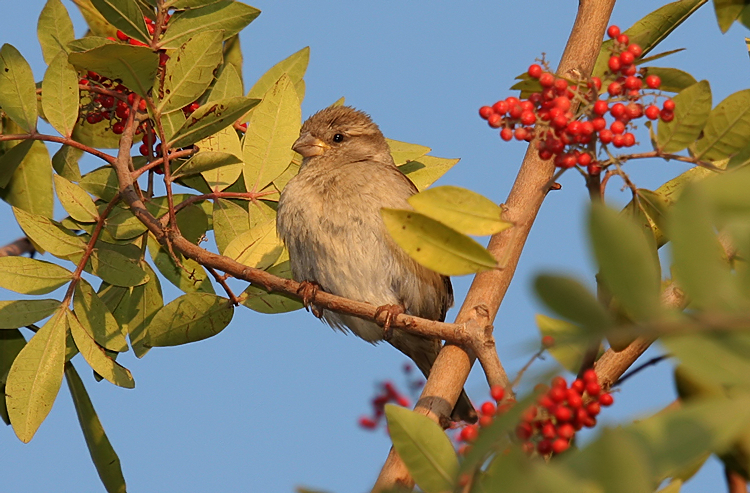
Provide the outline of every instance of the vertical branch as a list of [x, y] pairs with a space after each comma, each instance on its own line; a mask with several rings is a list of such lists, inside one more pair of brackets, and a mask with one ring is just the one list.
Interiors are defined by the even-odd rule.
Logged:
[[[456, 323], [464, 323], [472, 319], [484, 326], [491, 325], [512, 279], [527, 237], [548, 190], [549, 183], [554, 171], [553, 162], [541, 160], [530, 145], [505, 206], [503, 218], [513, 223], [514, 227], [493, 236], [487, 249], [500, 261], [500, 269], [479, 273], [476, 277], [456, 319]], [[583, 77], [590, 74], [598, 56], [605, 30], [616, 0], [580, 0], [576, 19], [558, 69], [558, 74], [563, 75], [575, 70]], [[447, 416], [456, 401], [467, 378], [473, 362], [473, 356], [460, 347], [448, 344], [439, 354], [415, 410], [437, 420], [440, 415]], [[403, 463], [392, 448], [373, 490], [382, 491], [397, 485], [413, 487], [414, 483]]]

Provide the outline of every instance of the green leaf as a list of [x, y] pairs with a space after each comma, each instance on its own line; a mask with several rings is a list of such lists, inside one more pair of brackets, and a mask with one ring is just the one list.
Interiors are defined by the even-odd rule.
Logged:
[[440, 222], [462, 233], [470, 235], [491, 235], [509, 228], [513, 225], [501, 219], [502, 209], [493, 202], [483, 196], [469, 190], [452, 186], [443, 186], [429, 189], [412, 196], [408, 200], [409, 204], [413, 206], [416, 211]]
[[423, 156], [417, 160], [409, 162], [398, 167], [414, 184], [418, 190], [422, 191], [431, 185], [441, 177], [456, 164], [458, 163], [459, 159], [454, 159], [440, 158], [432, 156]]
[[77, 185], [59, 175], [54, 175], [54, 179], [57, 196], [66, 211], [71, 217], [77, 221], [84, 222], [97, 222], [99, 215], [96, 206], [87, 192]]
[[243, 29], [259, 15], [260, 11], [243, 3], [232, 0], [217, 1], [204, 7], [191, 9], [175, 14], [170, 21], [169, 28], [159, 43], [160, 48], [177, 48], [189, 38], [202, 31], [217, 30], [223, 30], [224, 34], [223, 39], [228, 39]]
[[65, 137], [70, 137], [78, 119], [79, 103], [78, 74], [67, 60], [68, 55], [61, 51], [49, 65], [42, 84], [42, 107], [45, 117], [58, 132]]
[[122, 473], [120, 461], [109, 440], [94, 409], [87, 392], [80, 377], [71, 363], [66, 363], [65, 368], [65, 376], [74, 404], [79, 422], [81, 426], [88, 449], [99, 476], [108, 493], [126, 493], [125, 481]]
[[222, 331], [232, 319], [234, 308], [228, 299], [211, 294], [194, 292], [183, 295], [166, 305], [154, 316], [149, 327], [149, 336], [147, 344], [152, 347], [161, 346], [174, 346], [202, 340], [215, 335]]
[[169, 146], [173, 148], [185, 147], [214, 134], [231, 124], [251, 108], [258, 104], [258, 100], [240, 97], [238, 98], [230, 98], [215, 102], [208, 103], [200, 107], [192, 114], [169, 142]]
[[244, 175], [246, 189], [253, 192], [262, 190], [286, 169], [292, 159], [294, 152], [291, 147], [299, 135], [301, 112], [299, 100], [292, 81], [287, 75], [283, 74], [277, 82], [266, 94], [261, 102], [254, 108], [249, 121], [243, 144]]
[[[64, 144], [52, 157], [52, 165], [54, 170], [61, 176], [71, 181], [76, 182], [81, 181], [81, 175], [78, 162], [84, 151]], [[0, 169], [2, 169], [2, 165], [0, 162]]]
[[387, 403], [385, 409], [390, 435], [395, 449], [401, 458], [420, 489], [426, 493], [439, 493], [453, 490], [458, 469], [458, 460], [453, 445], [441, 427], [428, 417], [405, 408]]
[[275, 225], [275, 220], [272, 219], [268, 221], [244, 232], [238, 236], [227, 245], [223, 253], [223, 255], [233, 259], [242, 264], [259, 269], [265, 269], [274, 264], [281, 254], [283, 250], [283, 245], [277, 236]]
[[93, 71], [112, 79], [120, 79], [127, 88], [143, 97], [147, 95], [153, 84], [158, 68], [158, 61], [159, 55], [147, 47], [118, 44], [108, 44], [83, 52], [74, 52], [69, 55], [69, 62], [81, 70]]
[[87, 173], [80, 181], [80, 185], [84, 190], [101, 199], [108, 202], [112, 200], [119, 191], [119, 187], [115, 170], [107, 165]]
[[37, 106], [36, 87], [31, 67], [16, 48], [9, 44], [4, 44], [0, 50], [0, 106], [7, 115], [27, 132], [32, 133], [36, 130], [36, 126], [38, 114]]
[[13, 174], [9, 182], [0, 192], [0, 198], [15, 207], [31, 213], [47, 217], [52, 217], [54, 204], [54, 193], [52, 189], [52, 166], [46, 145], [40, 141], [35, 141], [31, 148]]
[[207, 98], [207, 102], [218, 101], [226, 98], [239, 97], [243, 95], [243, 89], [242, 80], [234, 66], [225, 63], [222, 70]]
[[390, 151], [396, 165], [401, 165], [411, 161], [413, 161], [427, 154], [431, 149], [425, 146], [388, 139], [386, 139], [390, 149]]
[[[641, 46], [644, 57], [656, 46], [707, 1], [705, 0], [680, 0], [665, 5], [650, 13], [645, 16], [623, 33], [630, 37], [630, 43], [635, 43]], [[607, 71], [607, 63], [611, 53], [613, 40], [609, 40], [603, 43], [592, 74], [594, 76], [600, 76]]]
[[152, 257], [154, 264], [164, 277], [185, 293], [198, 291], [200, 292], [215, 293], [210, 280], [203, 266], [191, 259], [186, 258], [176, 252], [176, 254], [181, 266], [176, 264], [166, 249], [160, 246], [156, 240], [149, 236], [148, 245], [149, 251]]
[[548, 275], [540, 275], [535, 279], [534, 286], [535, 290], [540, 299], [552, 310], [557, 314], [580, 325], [595, 334], [601, 333], [612, 326], [613, 322], [608, 313], [591, 292], [576, 280], [564, 276]]
[[739, 17], [746, 5], [745, 1], [729, 0], [714, 0], [713, 2], [719, 27], [722, 33], [726, 33], [734, 22]]
[[67, 259], [82, 253], [86, 247], [86, 242], [83, 238], [78, 236], [61, 226], [57, 222], [42, 216], [28, 213], [21, 209], [13, 208], [16, 219], [23, 230], [32, 242], [39, 246], [43, 250], [52, 254], [60, 258]]
[[198, 244], [204, 236], [208, 228], [208, 219], [206, 214], [200, 206], [192, 204], [177, 211], [176, 218], [178, 227], [183, 237], [194, 244]]
[[78, 7], [89, 28], [94, 35], [105, 38], [109, 36], [114, 37], [116, 36], [116, 28], [108, 22], [106, 20], [93, 5], [90, 0], [72, 0]]
[[223, 59], [222, 46], [223, 31], [202, 31], [188, 39], [178, 50], [171, 55], [166, 65], [164, 82], [162, 88], [155, 87], [155, 93], [158, 88], [161, 99], [157, 104], [157, 111], [164, 113], [174, 110], [178, 110], [195, 101], [204, 93], [214, 79], [214, 72]]
[[237, 181], [241, 174], [244, 166], [241, 159], [242, 153], [242, 149], [239, 138], [233, 127], [228, 127], [196, 143], [200, 150], [195, 158], [203, 152], [210, 153], [220, 153], [232, 155], [238, 158], [239, 163], [227, 165], [202, 172], [203, 177], [212, 191], [220, 191], [225, 189]]
[[[284, 313], [294, 311], [303, 308], [302, 302], [285, 294], [279, 293], [271, 293], [259, 286], [250, 285], [243, 293], [246, 297], [241, 297], [243, 305], [257, 312], [268, 314]], [[288, 259], [267, 269], [268, 273], [287, 279], [292, 279], [291, 268]]]
[[[118, 149], [120, 136], [111, 132], [111, 124], [109, 120], [104, 120], [94, 124], [89, 124], [85, 118], [82, 118], [77, 121], [72, 135], [73, 139], [82, 144], [92, 147], [104, 149]], [[91, 95], [84, 91], [81, 95], [81, 104], [85, 106], [91, 102]]]
[[135, 388], [135, 383], [129, 370], [123, 367], [107, 356], [105, 350], [100, 346], [96, 342], [83, 326], [72, 312], [67, 312], [67, 319], [70, 331], [77, 347], [84, 358], [94, 371], [112, 384], [126, 388]]
[[242, 74], [243, 68], [243, 57], [239, 34], [236, 34], [226, 40], [224, 44], [224, 61], [223, 70], [230, 66], [234, 67], [234, 72], [239, 76], [239, 92], [235, 94], [229, 94], [223, 97], [236, 97], [244, 95], [244, 87]]
[[47, 262], [20, 256], [11, 256], [7, 257], [0, 257], [0, 287], [23, 294], [38, 295], [48, 293], [69, 282], [72, 278], [72, 273], [60, 266]]
[[[20, 331], [16, 329], [10, 330], [4, 330], [0, 331], [0, 395], [5, 396], [5, 390], [7, 374], [12, 364], [20, 352], [27, 343]], [[10, 420], [7, 409], [6, 400], [4, 397], [0, 399], [0, 417], [6, 425], [10, 425]]]
[[201, 151], [187, 161], [181, 166], [174, 170], [171, 177], [175, 178], [201, 173], [232, 165], [241, 164], [243, 160], [232, 154], [223, 152]]
[[629, 315], [637, 321], [647, 321], [657, 316], [661, 312], [660, 297], [660, 286], [661, 276], [656, 250], [647, 240], [643, 230], [637, 226], [633, 220], [603, 205], [594, 205], [591, 209], [589, 220], [589, 232], [593, 251], [598, 263], [602, 279], [612, 294], [622, 305]]
[[670, 153], [678, 152], [693, 144], [700, 135], [709, 118], [711, 112], [712, 102], [711, 90], [708, 81], [703, 80], [682, 91], [673, 98], [675, 103], [674, 121], [666, 122], [660, 120], [658, 124], [657, 141], [659, 149], [663, 152]]
[[559, 364], [572, 373], [577, 373], [581, 366], [582, 360], [590, 344], [585, 343], [575, 342], [576, 339], [580, 340], [582, 335], [580, 327], [574, 324], [540, 314], [535, 314], [535, 320], [538, 328], [542, 336], [552, 336], [555, 341], [554, 345], [547, 350]]
[[750, 142], [750, 88], [733, 94], [726, 98], [712, 110], [704, 129], [702, 138], [696, 142], [696, 159], [720, 160], [731, 156], [744, 147]]
[[178, 10], [195, 8], [202, 7], [215, 3], [221, 0], [173, 0], [170, 2], [165, 2], [173, 8]]
[[136, 286], [147, 282], [149, 278], [145, 271], [136, 262], [121, 254], [107, 249], [95, 248], [86, 267], [87, 272], [91, 272], [110, 284], [126, 287]]
[[680, 368], [697, 381], [724, 388], [735, 387], [740, 387], [746, 390], [750, 389], [750, 338], [747, 333], [727, 333], [723, 334], [693, 334], [670, 336], [665, 336], [660, 339], [665, 346], [682, 364]]
[[143, 261], [142, 265], [149, 275], [149, 280], [147, 283], [134, 287], [129, 298], [128, 325], [128, 330], [130, 334], [130, 339], [135, 355], [139, 358], [143, 357], [149, 349], [144, 343], [148, 341], [150, 322], [156, 314], [164, 305], [161, 286], [158, 277], [147, 263]]
[[714, 231], [709, 203], [706, 196], [697, 187], [693, 186], [685, 191], [672, 209], [672, 213], [669, 219], [669, 233], [672, 243], [673, 271], [681, 289], [685, 291], [696, 309], [730, 309], [742, 306], [737, 286], [729, 266], [722, 257], [723, 251]]
[[498, 263], [487, 250], [474, 240], [422, 214], [413, 211], [382, 208], [381, 212], [386, 228], [397, 244], [411, 257], [423, 266], [445, 275], [463, 275], [496, 268]]
[[34, 140], [29, 139], [22, 141], [8, 150], [7, 152], [0, 157], [0, 188], [7, 186], [13, 175], [19, 166], [25, 158], [34, 144]]
[[37, 299], [33, 300], [22, 300], [0, 301], [0, 329], [11, 329], [18, 328], [30, 325], [49, 316], [59, 308], [61, 303], [59, 301], [51, 299]]
[[112, 237], [121, 240], [128, 240], [133, 239], [141, 235], [147, 231], [146, 226], [136, 217], [133, 214], [127, 206], [123, 205], [117, 205], [107, 217], [105, 221], [105, 225], [106, 231], [110, 233]]
[[31, 339], [20, 352], [13, 363], [8, 374], [5, 392], [9, 416], [17, 437], [24, 443], [28, 443], [48, 414], [55, 400], [62, 382], [66, 343], [66, 325], [65, 309], [61, 308]]
[[68, 43], [68, 53], [75, 52], [84, 52], [106, 45], [118, 44], [118, 42], [105, 37], [93, 36], [88, 36]]
[[[304, 76], [309, 62], [310, 48], [306, 47], [279, 62], [261, 76], [249, 91], [247, 96], [253, 98], [263, 98], [266, 93], [278, 82], [282, 75], [286, 74], [295, 86], [302, 80]], [[304, 94], [298, 93], [298, 99], [302, 101]]]
[[661, 84], [659, 88], [661, 91], [678, 93], [698, 82], [693, 76], [688, 73], [678, 69], [673, 68], [645, 67], [646, 75], [657, 75], [661, 80]]
[[42, 50], [45, 63], [50, 64], [55, 57], [62, 51], [67, 52], [67, 45], [75, 39], [74, 28], [71, 20], [66, 9], [60, 0], [48, 0], [40, 14], [37, 29], [37, 34]]
[[111, 312], [90, 285], [82, 279], [76, 285], [75, 294], [73, 299], [75, 316], [87, 332], [93, 337], [97, 344], [111, 351], [124, 352], [128, 350], [127, 342], [124, 334]]
[[130, 37], [149, 43], [151, 38], [146, 27], [142, 12], [135, 0], [91, 0], [92, 4], [106, 20], [118, 29]]
[[214, 235], [219, 253], [223, 255], [226, 248], [231, 242], [249, 229], [247, 209], [229, 200], [223, 199], [215, 199], [213, 206], [213, 217]]

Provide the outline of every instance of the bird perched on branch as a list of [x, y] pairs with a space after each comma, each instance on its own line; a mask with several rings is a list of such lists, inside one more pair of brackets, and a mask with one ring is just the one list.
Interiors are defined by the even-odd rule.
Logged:
[[[454, 299], [450, 279], [418, 264], [393, 241], [386, 230], [380, 214], [381, 208], [409, 209], [408, 198], [417, 192], [416, 186], [395, 166], [388, 144], [378, 127], [365, 113], [346, 106], [326, 108], [311, 116], [303, 125], [293, 148], [303, 159], [298, 175], [291, 179], [281, 193], [277, 215], [277, 231], [288, 249], [293, 277], [308, 286], [319, 286], [323, 291], [354, 300], [371, 303], [387, 313], [387, 320], [401, 311], [422, 318], [443, 321]], [[376, 343], [384, 339], [412, 359], [427, 377], [441, 347], [441, 341], [410, 334], [399, 329], [385, 330], [374, 322], [326, 310], [315, 310], [327, 323], [336, 329], [349, 330], [366, 341]], [[453, 412], [453, 419], [476, 422], [476, 412], [463, 391]]]

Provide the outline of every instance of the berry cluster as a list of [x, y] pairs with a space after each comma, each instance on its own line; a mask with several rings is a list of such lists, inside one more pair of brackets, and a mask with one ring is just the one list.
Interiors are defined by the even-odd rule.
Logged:
[[[373, 398], [371, 402], [373, 410], [373, 417], [364, 416], [359, 419], [359, 424], [363, 429], [375, 430], [384, 417], [384, 408], [386, 404], [393, 403], [405, 407], [410, 407], [410, 402], [409, 398], [398, 390], [393, 382], [387, 381], [379, 385], [379, 391]], [[415, 397], [423, 386], [425, 382], [421, 375], [417, 376], [413, 374], [413, 367], [410, 363], [406, 363], [402, 368], [406, 383], [410, 393]]]
[[[125, 42], [134, 46], [149, 46], [149, 45], [140, 41], [130, 37], [122, 31], [117, 30], [116, 34], [116, 38], [112, 37], [108, 37], [109, 40], [114, 41], [121, 41]], [[153, 37], [153, 35], [156, 29], [156, 25], [154, 21], [146, 16], [143, 17], [148, 31]], [[167, 24], [171, 16], [169, 13], [165, 17], [163, 22], [162, 33], [166, 30]]]
[[[611, 394], [602, 392], [596, 373], [593, 369], [586, 370], [581, 379], [576, 379], [568, 386], [564, 378], [560, 377], [553, 379], [551, 387], [538, 397], [537, 404], [530, 406], [523, 414], [520, 422], [516, 428], [516, 436], [521, 441], [523, 450], [529, 454], [536, 452], [541, 455], [558, 454], [568, 449], [575, 433], [585, 427], [594, 427], [597, 422], [596, 417], [600, 412], [602, 406], [611, 406], [614, 401]], [[511, 402], [497, 406], [489, 401], [481, 405], [479, 425], [468, 425], [461, 430], [459, 439], [467, 444], [473, 442], [479, 436], [479, 427], [485, 427], [492, 423], [493, 417], [504, 410]], [[496, 402], [500, 402], [504, 395], [503, 389], [493, 387], [491, 391], [492, 397]], [[465, 453], [468, 445], [463, 445], [459, 452]]]
[[[123, 85], [119, 79], [112, 80], [89, 70], [85, 77], [79, 79], [79, 84], [89, 87], [92, 95], [91, 101], [82, 108], [81, 118], [91, 125], [104, 121], [108, 121], [114, 134], [122, 134], [125, 127], [125, 122], [135, 107], [136, 94]], [[146, 101], [141, 99], [138, 103], [137, 110], [142, 112], [146, 111]]]
[[[610, 144], [617, 148], [630, 147], [636, 144], [633, 121], [645, 116], [650, 120], [671, 121], [674, 117], [675, 103], [667, 98], [659, 108], [657, 99], [663, 97], [659, 91], [661, 80], [657, 75], [648, 75], [646, 69], [637, 70], [635, 63], [642, 54], [642, 48], [633, 42], [615, 26], [609, 26], [608, 35], [614, 40], [608, 64], [609, 69], [602, 78], [594, 77], [587, 80], [574, 80], [556, 76], [538, 64], [532, 64], [528, 70], [528, 80], [537, 81], [539, 90], [531, 93], [527, 99], [509, 97], [490, 106], [480, 107], [479, 114], [493, 128], [501, 128], [500, 137], [507, 142], [513, 139], [530, 142], [536, 138], [536, 148], [540, 157], [545, 160], [554, 158], [555, 166], [566, 169], [577, 165], [587, 169], [588, 173], [593, 175], [601, 173], [601, 165], [597, 159], [598, 153]], [[613, 120], [608, 122], [607, 115]]]

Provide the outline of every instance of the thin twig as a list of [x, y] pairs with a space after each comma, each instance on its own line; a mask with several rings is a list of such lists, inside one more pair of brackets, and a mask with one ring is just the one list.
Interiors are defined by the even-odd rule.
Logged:
[[36, 134], [12, 134], [0, 135], [0, 142], [4, 141], [19, 140], [35, 140], [58, 143], [70, 146], [76, 148], [93, 155], [105, 161], [110, 164], [114, 163], [115, 158], [110, 155], [93, 148], [80, 143], [72, 139], [60, 136], [49, 135], [34, 133]]

